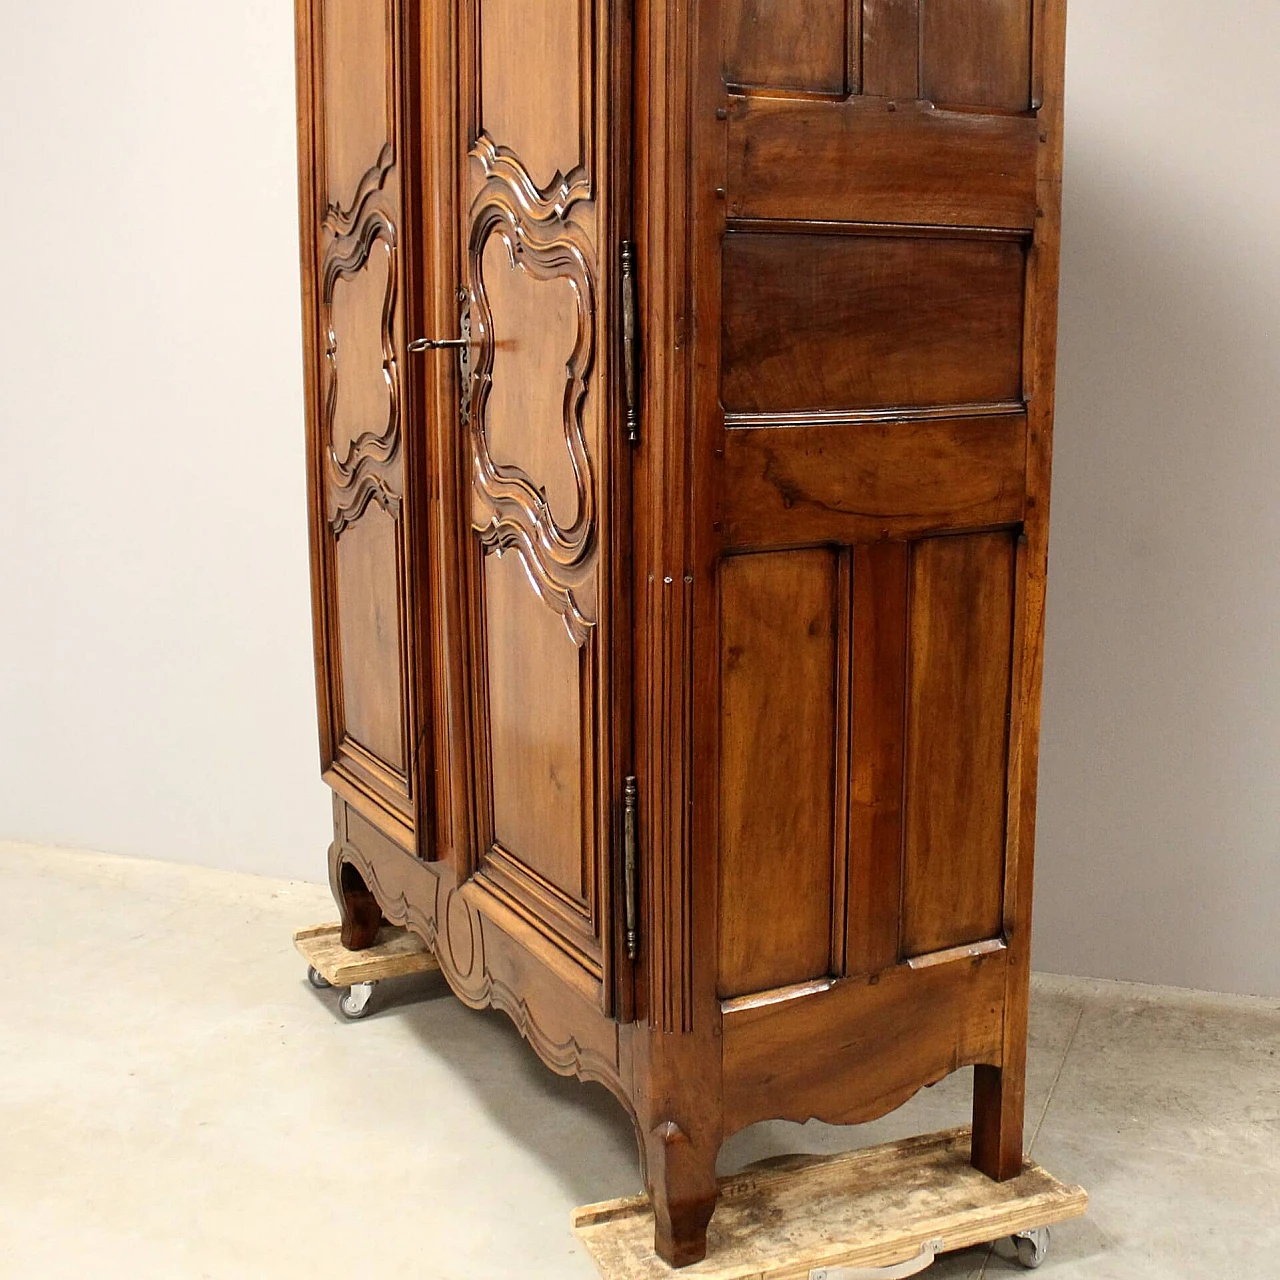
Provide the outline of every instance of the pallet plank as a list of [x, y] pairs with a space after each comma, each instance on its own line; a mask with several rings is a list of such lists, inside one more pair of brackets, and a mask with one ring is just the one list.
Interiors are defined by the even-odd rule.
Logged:
[[720, 1181], [720, 1201], [709, 1230], [707, 1259], [677, 1272], [653, 1254], [653, 1215], [644, 1195], [576, 1209], [571, 1225], [607, 1280], [660, 1280], [677, 1275], [699, 1280], [806, 1280], [813, 1268], [891, 1266], [917, 1255], [927, 1242], [940, 1238], [947, 1252], [1082, 1216], [1088, 1199], [1081, 1187], [1064, 1185], [1037, 1165], [1028, 1163], [1019, 1177], [999, 1185], [970, 1166], [970, 1130], [958, 1129], [832, 1157], [789, 1157]]
[[437, 970], [439, 966], [434, 956], [421, 939], [404, 929], [388, 925], [380, 929], [373, 947], [360, 951], [348, 951], [341, 943], [341, 925], [334, 923], [298, 929], [294, 935], [295, 946], [309, 964], [333, 986], [340, 987]]

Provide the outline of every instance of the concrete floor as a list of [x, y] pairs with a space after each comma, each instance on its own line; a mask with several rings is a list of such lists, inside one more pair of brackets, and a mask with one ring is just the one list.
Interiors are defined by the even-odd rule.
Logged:
[[[596, 1273], [567, 1228], [571, 1206], [639, 1189], [631, 1126], [604, 1089], [558, 1078], [541, 1066], [503, 1015], [466, 1011], [435, 974], [388, 984], [382, 1010], [360, 1024], [340, 1019], [332, 992], [313, 992], [290, 942], [291, 929], [335, 915], [325, 888], [111, 857], [0, 844], [0, 922], [9, 968], [0, 1052], [0, 1277], [8, 1278], [199, 1277], [587, 1280]], [[1184, 1277], [1280, 1278], [1280, 1008], [1273, 1002], [1041, 976], [1033, 1000], [1027, 1142], [1036, 1160], [1093, 1195], [1088, 1219], [1059, 1227], [1041, 1275], [1126, 1280]], [[969, 1080], [962, 1072], [879, 1123], [851, 1130], [769, 1123], [732, 1138], [722, 1154], [726, 1172], [779, 1151], [840, 1149], [967, 1122]], [[928, 1274], [940, 1280], [1020, 1273], [1002, 1246], [947, 1256]]]

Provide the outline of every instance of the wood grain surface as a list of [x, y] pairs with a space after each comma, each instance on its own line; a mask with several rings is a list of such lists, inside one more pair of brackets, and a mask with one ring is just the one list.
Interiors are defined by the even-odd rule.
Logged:
[[344, 986], [439, 970], [439, 964], [420, 938], [405, 929], [386, 925], [380, 928], [371, 947], [357, 951], [349, 950], [342, 945], [340, 924], [334, 923], [299, 929], [294, 934], [295, 946], [306, 962], [333, 986]]
[[504, 1009], [549, 1068], [605, 1083], [634, 1119], [663, 1265], [698, 1264], [717, 1199], [716, 1153], [736, 1129], [771, 1118], [865, 1121], [964, 1064], [976, 1067], [972, 1152], [952, 1144], [948, 1168], [970, 1157], [983, 1178], [1017, 1180], [1021, 1166], [1061, 207], [1065, 0], [634, 0], [455, 0], [297, 0], [300, 194], [313, 606], [322, 768], [335, 797], [330, 876], [348, 945], [372, 943], [385, 919], [420, 937], [462, 1001]]
[[[720, 1206], [710, 1226], [707, 1259], [681, 1273], [702, 1280], [807, 1280], [814, 1267], [883, 1267], [914, 1257], [929, 1240], [941, 1240], [943, 1252], [966, 1248], [1031, 1228], [1055, 1224], [1083, 1215], [1088, 1199], [1081, 1187], [1063, 1184], [1036, 1164], [1027, 1164], [1016, 1178], [1001, 1185], [989, 1181], [969, 1165], [969, 1131], [955, 1130], [832, 1157], [790, 1157], [721, 1181]], [[651, 1251], [652, 1214], [644, 1197], [580, 1207], [572, 1215], [572, 1226], [606, 1280], [661, 1280], [675, 1273]]]

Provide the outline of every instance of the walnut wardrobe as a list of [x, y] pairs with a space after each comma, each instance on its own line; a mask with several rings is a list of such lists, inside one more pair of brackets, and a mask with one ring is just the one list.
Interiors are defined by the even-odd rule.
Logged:
[[975, 1065], [973, 1163], [996, 1180], [1020, 1171], [1058, 268], [1064, 21], [1063, 0], [298, 0], [299, 148], [315, 639], [323, 768], [335, 800], [330, 869], [348, 947], [367, 947], [383, 916], [424, 936], [460, 1000], [504, 1009], [549, 1068], [605, 1083], [635, 1120], [663, 1258], [678, 1266], [703, 1256], [721, 1141], [761, 1118], [869, 1121], [955, 1069]]

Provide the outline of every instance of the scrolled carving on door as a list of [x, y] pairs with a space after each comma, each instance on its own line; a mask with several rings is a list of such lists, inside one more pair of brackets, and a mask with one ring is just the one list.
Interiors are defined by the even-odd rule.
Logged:
[[388, 177], [395, 165], [395, 146], [388, 140], [383, 146], [377, 159], [362, 176], [349, 206], [344, 209], [339, 203], [331, 201], [326, 205], [321, 220], [321, 228], [337, 237], [344, 237], [352, 233], [368, 200], [377, 192], [382, 190]]
[[526, 218], [538, 223], [547, 223], [564, 219], [574, 204], [592, 198], [589, 159], [566, 176], [557, 173], [546, 189], [540, 189], [512, 151], [495, 143], [486, 133], [480, 133], [469, 154], [480, 166], [486, 178], [502, 183], [515, 198]]
[[[516, 551], [536, 592], [562, 618], [574, 643], [583, 646], [595, 621], [592, 607], [584, 606], [582, 589], [593, 572], [596, 528], [596, 489], [583, 412], [595, 355], [595, 286], [587, 248], [571, 224], [558, 219], [550, 226], [527, 219], [508, 181], [492, 181], [481, 190], [473, 209], [469, 250], [473, 331], [478, 352], [471, 383], [468, 422], [473, 448], [473, 527], [486, 551]], [[563, 405], [563, 431], [577, 495], [576, 515], [569, 527], [560, 525], [538, 480], [517, 465], [496, 462], [490, 453], [485, 414], [491, 388], [497, 339], [484, 272], [484, 250], [495, 235], [503, 243], [509, 267], [540, 281], [565, 280], [573, 291], [577, 321], [576, 341], [566, 360]]]
[[400, 496], [390, 491], [379, 475], [371, 473], [364, 476], [341, 504], [329, 522], [333, 536], [338, 537], [361, 517], [371, 502], [376, 501], [387, 514], [398, 521], [401, 513], [402, 500]]
[[[400, 444], [401, 424], [400, 383], [394, 332], [397, 296], [397, 239], [395, 226], [382, 210], [373, 208], [350, 235], [331, 242], [322, 270], [322, 300], [326, 363], [328, 375], [322, 422], [331, 485], [336, 492], [336, 508], [329, 520], [336, 534], [355, 520], [374, 495], [387, 510], [397, 510], [401, 496], [391, 491], [378, 469], [393, 459]], [[380, 338], [387, 403], [386, 422], [352, 436], [344, 448], [339, 448], [336, 433], [339, 392], [341, 342], [334, 317], [336, 291], [343, 280], [352, 280], [368, 268], [377, 246], [386, 254], [387, 283], [381, 309]]]

